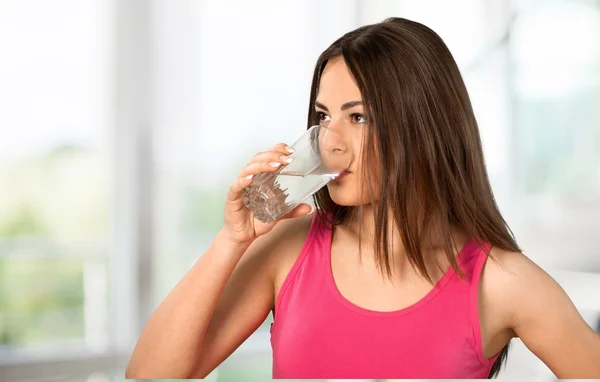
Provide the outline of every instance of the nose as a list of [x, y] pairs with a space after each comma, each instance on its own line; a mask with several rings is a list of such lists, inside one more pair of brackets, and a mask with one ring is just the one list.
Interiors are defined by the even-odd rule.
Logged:
[[319, 134], [319, 147], [322, 160], [325, 167], [334, 172], [340, 173], [347, 169], [351, 161], [349, 148], [341, 134], [341, 129], [334, 130], [329, 127], [321, 127]]
[[343, 129], [344, 122], [342, 118], [332, 118], [327, 126], [327, 128], [331, 130], [336, 132], [336, 133], [340, 134], [342, 129]]
[[347, 149], [345, 131], [344, 125], [344, 121], [342, 117], [332, 118], [326, 128], [325, 132], [328, 131], [332, 131], [331, 138], [327, 136], [329, 143], [329, 147], [332, 151], [334, 150], [342, 150], [344, 153]]
[[344, 153], [349, 149], [341, 133], [341, 129], [337, 129], [335, 130], [330, 127], [326, 127], [322, 126], [319, 135], [319, 147], [326, 152], [333, 153], [337, 154]]

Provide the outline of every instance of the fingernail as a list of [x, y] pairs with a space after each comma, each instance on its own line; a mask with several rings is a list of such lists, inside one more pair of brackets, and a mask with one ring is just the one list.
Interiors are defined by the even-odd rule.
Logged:
[[287, 156], [281, 156], [280, 159], [285, 162], [289, 164], [290, 163], [293, 161], [293, 160], [294, 159]]
[[311, 211], [310, 209], [309, 214], [313, 213], [315, 211], [315, 207], [313, 206], [309, 206], [311, 207]]
[[268, 164], [273, 167], [277, 167], [281, 166], [281, 163], [277, 162], [269, 162]]
[[244, 180], [249, 180], [253, 178], [253, 175], [249, 175], [245, 177]]
[[286, 146], [285, 149], [290, 153], [296, 152], [295, 151], [292, 147], [288, 146]]

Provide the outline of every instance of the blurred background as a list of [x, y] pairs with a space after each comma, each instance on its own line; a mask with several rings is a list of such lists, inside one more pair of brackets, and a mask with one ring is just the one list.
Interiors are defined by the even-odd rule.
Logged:
[[[0, 0], [0, 380], [121, 381], [132, 347], [152, 310], [206, 249], [221, 226], [223, 205], [228, 185], [251, 156], [278, 141], [291, 142], [305, 130], [311, 75], [318, 55], [339, 36], [359, 26], [396, 15], [422, 22], [440, 34], [455, 56], [466, 81], [479, 122], [490, 176], [499, 205], [525, 253], [560, 282], [591, 326], [598, 326], [600, 307], [600, 0], [319, 0], [287, 1], [97, 0]], [[210, 376], [215, 381], [269, 380], [272, 371], [268, 322]], [[502, 378], [523, 377], [533, 380], [552, 380], [554, 375], [517, 340]]]

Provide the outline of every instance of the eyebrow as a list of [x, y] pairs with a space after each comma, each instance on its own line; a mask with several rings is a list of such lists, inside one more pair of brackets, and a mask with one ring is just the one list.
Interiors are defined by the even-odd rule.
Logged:
[[[360, 99], [356, 101], [352, 101], [344, 103], [341, 107], [342, 112], [343, 111], [359, 105], [363, 105], [363, 103]], [[328, 108], [324, 105], [317, 101], [315, 101], [315, 106], [329, 112]]]

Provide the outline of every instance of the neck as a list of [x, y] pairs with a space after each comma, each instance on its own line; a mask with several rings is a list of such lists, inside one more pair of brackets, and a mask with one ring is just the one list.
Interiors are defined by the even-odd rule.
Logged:
[[[374, 260], [375, 256], [375, 248], [374, 248], [376, 228], [374, 211], [371, 205], [364, 205], [363, 210], [362, 217], [356, 209], [342, 226], [346, 234], [347, 239], [356, 240], [356, 244], [360, 239], [361, 251], [361, 257], [365, 260]], [[388, 226], [388, 249], [391, 256], [393, 269], [398, 272], [403, 273], [411, 268], [402, 240], [400, 232], [393, 221], [393, 217], [390, 216], [390, 220]]]
[[[359, 237], [362, 251], [369, 258], [374, 258], [375, 222], [373, 206], [369, 205], [363, 205], [363, 212], [361, 217], [356, 210], [344, 225], [344, 229], [353, 237], [358, 241]], [[392, 211], [389, 211], [388, 219], [388, 234], [389, 252], [393, 259], [393, 267], [402, 273], [412, 267], [409, 262], [403, 243], [401, 234], [396, 224], [392, 215]], [[425, 258], [428, 268], [437, 268], [441, 265], [444, 269], [447, 265], [443, 253], [443, 238], [439, 236], [440, 230], [432, 225], [431, 234], [426, 236], [426, 242], [421, 243]], [[466, 233], [456, 227], [451, 227], [453, 239], [457, 247], [455, 251], [460, 251], [468, 239]], [[444, 264], [439, 263], [440, 259]]]
[[[371, 244], [375, 237], [376, 226], [374, 208], [369, 204], [366, 205], [362, 206], [363, 211], [361, 217], [357, 209], [356, 211], [351, 215], [346, 224], [349, 231], [356, 235], [357, 239], [360, 235], [361, 242]], [[400, 232], [393, 221], [393, 218], [390, 213], [388, 224], [388, 236], [398, 251], [399, 250], [404, 248], [398, 248], [398, 245], [402, 246], [402, 242]]]

